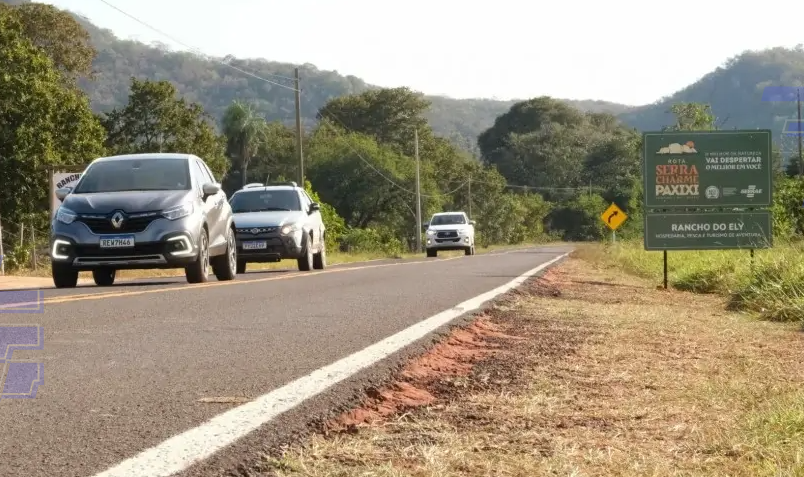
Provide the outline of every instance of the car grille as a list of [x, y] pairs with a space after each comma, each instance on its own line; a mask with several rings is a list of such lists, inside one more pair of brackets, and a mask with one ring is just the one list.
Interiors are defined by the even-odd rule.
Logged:
[[113, 226], [111, 220], [113, 214], [109, 214], [105, 216], [87, 215], [81, 215], [76, 220], [87, 225], [92, 232], [96, 234], [136, 233], [144, 231], [152, 222], [161, 216], [157, 213], [145, 213], [147, 214], [127, 215], [119, 229]]
[[448, 239], [457, 238], [458, 236], [458, 232], [454, 230], [449, 230], [451, 231], [441, 231], [437, 232], [436, 236], [437, 238]]
[[279, 227], [275, 226], [270, 227], [260, 227], [240, 228], [236, 228], [236, 239], [247, 240], [263, 238], [268, 238], [276, 235], [278, 231]]
[[164, 253], [164, 245], [160, 243], [140, 243], [131, 248], [102, 248], [98, 245], [79, 245], [75, 247], [75, 255], [79, 257], [96, 257], [127, 256], [154, 255]]

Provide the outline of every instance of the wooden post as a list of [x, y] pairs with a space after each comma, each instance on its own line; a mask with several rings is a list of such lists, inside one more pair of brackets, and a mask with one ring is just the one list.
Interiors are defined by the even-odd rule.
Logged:
[[5, 263], [3, 249], [3, 237], [2, 230], [3, 232], [2, 221], [2, 217], [0, 217], [0, 275], [5, 275]]
[[36, 249], [36, 243], [35, 228], [32, 224], [30, 227], [31, 233], [31, 253], [32, 267], [34, 271], [37, 270]]

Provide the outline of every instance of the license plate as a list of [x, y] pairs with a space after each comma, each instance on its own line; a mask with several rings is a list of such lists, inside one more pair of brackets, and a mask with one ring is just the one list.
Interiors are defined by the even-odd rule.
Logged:
[[109, 236], [101, 238], [99, 244], [101, 248], [133, 248], [135, 244], [134, 236], [130, 235], [124, 235], [122, 236]]
[[243, 245], [243, 249], [246, 250], [255, 250], [266, 249], [267, 247], [267, 242], [265, 241], [253, 241], [249, 242], [244, 242]]

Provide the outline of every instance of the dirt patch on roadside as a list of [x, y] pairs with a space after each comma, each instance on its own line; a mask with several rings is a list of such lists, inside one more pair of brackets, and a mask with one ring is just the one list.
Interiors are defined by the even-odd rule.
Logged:
[[448, 392], [444, 383], [451, 379], [467, 376], [472, 372], [474, 364], [496, 352], [505, 342], [516, 338], [501, 332], [499, 326], [493, 324], [487, 315], [477, 317], [469, 326], [454, 329], [444, 338], [424, 354], [409, 361], [398, 374], [398, 378], [382, 388], [368, 390], [366, 398], [360, 406], [344, 413], [326, 423], [324, 427], [325, 433], [344, 432], [355, 432], [359, 424], [371, 424], [389, 416], [434, 403], [439, 397], [443, 398]]

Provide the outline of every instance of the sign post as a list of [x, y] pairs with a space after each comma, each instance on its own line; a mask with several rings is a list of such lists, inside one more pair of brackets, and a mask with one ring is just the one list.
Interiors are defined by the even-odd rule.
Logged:
[[773, 172], [771, 162], [771, 130], [752, 130], [647, 132], [643, 134], [645, 231], [644, 238], [645, 250], [662, 250], [664, 258], [664, 287], [667, 288], [667, 250], [706, 250], [749, 249], [753, 259], [753, 249], [772, 248], [772, 225], [770, 208], [773, 197]]
[[616, 243], [616, 231], [628, 218], [627, 214], [618, 207], [616, 203], [612, 203], [601, 215], [601, 220], [612, 230], [612, 243]]

